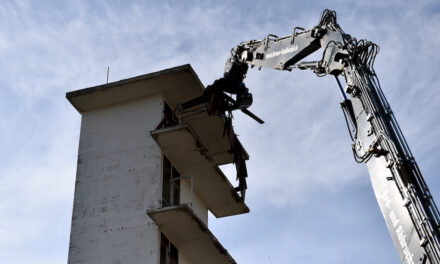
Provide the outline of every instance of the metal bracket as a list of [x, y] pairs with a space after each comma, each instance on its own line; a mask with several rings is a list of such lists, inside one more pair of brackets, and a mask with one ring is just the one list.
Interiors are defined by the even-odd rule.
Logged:
[[294, 44], [294, 40], [297, 35], [296, 29], [297, 31], [297, 29], [302, 30], [304, 31], [305, 29], [301, 27], [295, 27], [292, 34], [291, 44]]
[[264, 40], [264, 51], [267, 51], [268, 46], [270, 39], [271, 41], [270, 37], [274, 37], [273, 38], [272, 40], [274, 41], [278, 41], [279, 39], [279, 37], [273, 34], [268, 34]]
[[410, 197], [406, 197], [403, 202], [403, 206], [408, 207], [410, 205], [411, 201], [409, 198]]
[[388, 176], [387, 175], [386, 180], [390, 181], [396, 179], [392, 176]]
[[394, 161], [391, 159], [389, 160], [388, 161], [386, 165], [386, 168], [390, 168], [394, 165]]

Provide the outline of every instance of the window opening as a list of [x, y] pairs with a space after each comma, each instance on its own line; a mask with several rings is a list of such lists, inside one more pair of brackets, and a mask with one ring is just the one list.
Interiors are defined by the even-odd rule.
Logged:
[[160, 255], [160, 264], [178, 264], [178, 251], [176, 247], [167, 239], [165, 235], [161, 233]]
[[180, 203], [180, 174], [177, 170], [165, 156], [163, 156], [163, 174], [162, 197], [162, 207], [177, 205], [181, 204]]
[[164, 101], [164, 107], [163, 112], [162, 119], [155, 129], [159, 129], [164, 128], [177, 124], [176, 119], [174, 115], [173, 111], [168, 104]]

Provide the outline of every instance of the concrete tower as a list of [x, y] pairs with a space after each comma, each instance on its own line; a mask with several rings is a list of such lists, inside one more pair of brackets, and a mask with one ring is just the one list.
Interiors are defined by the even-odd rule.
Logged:
[[208, 228], [208, 210], [218, 218], [250, 212], [248, 208], [218, 166], [231, 163], [233, 159], [227, 138], [223, 137], [224, 121], [218, 117], [200, 113], [194, 116], [182, 117], [177, 124], [167, 121], [177, 105], [202, 94], [204, 87], [189, 64], [120, 81], [67, 93], [67, 98], [82, 116], [68, 264], [86, 263], [91, 264], [177, 264], [236, 263]]

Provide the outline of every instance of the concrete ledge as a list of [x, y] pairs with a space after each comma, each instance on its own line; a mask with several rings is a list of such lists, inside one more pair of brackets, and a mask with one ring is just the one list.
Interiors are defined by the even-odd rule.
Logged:
[[210, 155], [210, 151], [201, 143], [196, 134], [189, 125], [178, 125], [172, 127], [151, 131], [151, 135], [167, 157], [183, 176], [192, 176], [194, 181], [194, 190], [212, 213], [217, 217], [222, 217], [246, 213], [250, 210], [234, 190], [234, 188]]
[[195, 72], [189, 64], [187, 64], [151, 73], [106, 84], [78, 90], [66, 93], [66, 97], [76, 109], [80, 113], [112, 105], [140, 99], [157, 94], [164, 94], [170, 102], [169, 103], [175, 105], [198, 96], [202, 93], [204, 88]]
[[186, 256], [195, 264], [204, 264], [208, 263], [213, 264], [236, 264], [235, 260], [231, 257], [227, 251], [220, 243], [210, 231], [206, 225], [199, 219], [188, 205], [180, 205], [159, 209], [149, 210], [147, 213], [159, 227], [162, 233]]

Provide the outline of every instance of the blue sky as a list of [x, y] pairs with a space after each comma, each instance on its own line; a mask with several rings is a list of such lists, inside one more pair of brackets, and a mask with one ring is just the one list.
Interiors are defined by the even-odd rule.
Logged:
[[[306, 1], [105, 1], [3, 1], [0, 5], [1, 26], [0, 31], [0, 141], [2, 148], [0, 154], [0, 263], [66, 263], [67, 256], [79, 134], [80, 116], [65, 98], [65, 92], [105, 83], [106, 69], [110, 65], [110, 82], [187, 63], [191, 64], [205, 85], [220, 77], [230, 49], [241, 41], [264, 38], [267, 34], [288, 35], [295, 26], [309, 28], [317, 24], [322, 9], [329, 8], [337, 11], [339, 24], [348, 34], [376, 42], [381, 48], [375, 67], [385, 92], [436, 201], [440, 202], [440, 158], [439, 147], [440, 99], [438, 95], [440, 64], [440, 3], [436, 1]], [[237, 132], [250, 155], [247, 201], [251, 214], [221, 219], [210, 218], [210, 227], [238, 263], [399, 263], [371, 187], [366, 167], [354, 163], [342, 114], [337, 104], [342, 100], [332, 77], [320, 78], [308, 71], [280, 72], [266, 69], [249, 71], [246, 83], [254, 95], [252, 110], [267, 122], [261, 125], [237, 113], [234, 120]], [[233, 177], [231, 168], [224, 169]]]

